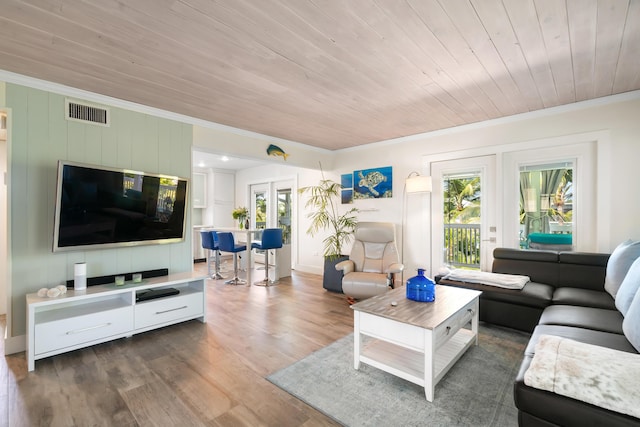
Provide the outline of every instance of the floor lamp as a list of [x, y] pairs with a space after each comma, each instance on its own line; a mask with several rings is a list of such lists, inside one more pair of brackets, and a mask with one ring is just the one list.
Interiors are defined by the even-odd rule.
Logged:
[[[425, 176], [421, 175], [417, 172], [414, 171], [409, 174], [405, 180], [403, 194], [402, 230], [402, 257], [401, 262], [404, 264], [405, 232], [407, 198], [409, 194], [418, 193], [430, 193], [432, 190], [432, 178], [429, 176]], [[403, 282], [404, 284], [404, 277]]]

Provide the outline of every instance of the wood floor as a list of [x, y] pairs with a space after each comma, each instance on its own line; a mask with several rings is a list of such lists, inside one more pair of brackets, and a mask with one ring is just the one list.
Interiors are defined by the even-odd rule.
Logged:
[[[323, 290], [320, 276], [294, 272], [291, 278], [283, 278], [276, 287], [225, 286], [222, 281], [207, 280], [208, 304], [207, 323], [192, 321], [37, 361], [35, 371], [28, 373], [24, 353], [6, 356], [0, 366], [0, 426], [304, 426], [334, 426], [335, 422], [267, 381], [265, 377], [352, 332], [353, 324], [352, 312], [343, 295]], [[205, 264], [196, 264], [196, 270], [206, 274]], [[264, 271], [257, 271], [253, 277], [263, 277]]]

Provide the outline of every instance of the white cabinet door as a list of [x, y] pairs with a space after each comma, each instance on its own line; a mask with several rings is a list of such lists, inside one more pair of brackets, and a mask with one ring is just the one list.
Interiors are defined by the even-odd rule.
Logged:
[[237, 221], [233, 220], [231, 212], [234, 210], [235, 187], [235, 175], [230, 173], [214, 172], [213, 177], [213, 191], [211, 195], [213, 201], [212, 206], [213, 224], [220, 227], [232, 227], [237, 226]]
[[194, 208], [206, 208], [207, 203], [206, 190], [206, 181], [207, 175], [204, 173], [193, 172], [192, 177], [192, 199]]
[[[135, 308], [135, 329], [137, 330], [152, 327], [162, 326], [174, 323], [203, 314], [204, 297], [202, 292], [192, 292], [169, 298], [161, 298], [144, 302], [136, 303]], [[185, 288], [180, 292], [188, 292]]]
[[235, 175], [230, 173], [214, 172], [214, 186], [213, 197], [216, 202], [226, 202], [233, 203], [235, 194]]
[[[131, 306], [117, 308], [39, 323], [35, 325], [35, 345], [34, 354], [39, 355], [61, 349], [81, 346], [86, 343], [101, 342], [106, 340], [110, 337], [126, 333], [132, 329], [133, 323], [133, 310]], [[70, 307], [66, 310], [72, 312], [75, 307]]]

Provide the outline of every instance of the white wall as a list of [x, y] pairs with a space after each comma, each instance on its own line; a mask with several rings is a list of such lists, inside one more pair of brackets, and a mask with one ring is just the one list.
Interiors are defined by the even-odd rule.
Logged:
[[[326, 150], [298, 143], [240, 131], [234, 133], [216, 128], [207, 128], [199, 126], [193, 126], [193, 146], [195, 150], [200, 149], [207, 151], [231, 156], [270, 162], [275, 166], [289, 166], [318, 169], [320, 162], [325, 170], [331, 170], [333, 159], [333, 152]], [[269, 156], [266, 151], [271, 143], [279, 147], [289, 155], [285, 161], [282, 156]]]
[[[0, 141], [0, 314], [7, 314], [7, 293], [8, 271], [8, 259], [7, 246], [8, 242], [7, 215], [7, 188], [5, 180], [5, 174], [7, 171], [7, 145], [6, 141]], [[6, 105], [5, 95], [6, 91], [6, 84], [0, 81], [0, 108]]]
[[[601, 150], [598, 155], [600, 182], [607, 178], [612, 185], [598, 192], [598, 203], [602, 208], [611, 206], [611, 219], [598, 233], [599, 250], [610, 251], [620, 242], [628, 238], [640, 239], [640, 230], [637, 219], [640, 215], [640, 198], [632, 191], [637, 179], [635, 172], [640, 158], [640, 91], [629, 94], [526, 114], [508, 118], [392, 141], [383, 142], [336, 152], [333, 173], [339, 174], [372, 167], [393, 166], [393, 199], [380, 200], [356, 201], [356, 207], [378, 209], [359, 216], [361, 220], [392, 221], [400, 226], [402, 217], [402, 192], [404, 180], [412, 170], [428, 174], [430, 162], [437, 160], [462, 158], [501, 151], [503, 145], [518, 144], [534, 149], [540, 141], [591, 132], [609, 135], [600, 142]], [[408, 222], [407, 230], [418, 230], [421, 237], [429, 238], [420, 218], [414, 218]], [[405, 261], [409, 270], [429, 259], [430, 254], [420, 253]], [[428, 200], [417, 200], [423, 210], [429, 209]], [[430, 251], [430, 245], [424, 244], [423, 251]]]
[[[403, 186], [405, 178], [413, 171], [429, 174], [431, 162], [435, 161], [504, 152], [514, 149], [536, 148], [543, 141], [582, 141], [582, 135], [594, 133], [607, 136], [599, 141], [598, 163], [598, 186], [603, 182], [612, 182], [611, 188], [593, 188], [598, 192], [599, 222], [605, 216], [607, 206], [612, 206], [611, 219], [598, 229], [598, 251], [611, 251], [617, 243], [628, 238], [640, 239], [640, 231], [636, 219], [640, 213], [640, 198], [634, 196], [628, 184], [634, 182], [633, 172], [640, 154], [640, 92], [562, 107], [441, 131], [337, 151], [331, 161], [334, 167], [324, 172], [326, 178], [339, 180], [341, 174], [374, 167], [393, 166], [393, 199], [356, 200], [354, 206], [362, 210], [358, 217], [362, 221], [388, 221], [396, 224], [398, 247], [402, 249]], [[431, 257], [430, 248], [429, 221], [423, 213], [430, 211], [430, 197], [426, 195], [411, 195], [407, 200], [407, 212], [406, 232], [411, 234], [413, 240], [407, 238], [405, 263], [409, 272], [428, 263]], [[316, 184], [321, 178], [320, 171], [301, 167], [290, 167], [281, 160], [270, 166], [248, 169], [237, 174], [236, 205], [248, 205], [247, 184], [260, 182], [266, 178], [296, 175], [299, 187]], [[293, 241], [297, 238], [296, 269], [320, 274], [322, 270], [322, 235], [311, 237], [305, 233], [309, 223], [302, 199], [296, 209], [298, 225]], [[263, 147], [253, 147], [252, 152], [252, 158], [258, 158]], [[222, 142], [218, 141], [214, 145], [220, 149]], [[348, 209], [352, 205], [343, 205], [340, 209]], [[419, 236], [417, 245], [413, 236]]]
[[[166, 174], [166, 167], [175, 167], [177, 175], [190, 176], [191, 147], [271, 162], [269, 166], [239, 172], [235, 205], [247, 203], [246, 184], [266, 178], [295, 175], [298, 187], [316, 184], [321, 177], [318, 167], [322, 164], [326, 178], [339, 180], [340, 174], [373, 167], [392, 166], [394, 175], [393, 198], [355, 201], [355, 206], [363, 210], [358, 219], [364, 221], [390, 221], [397, 225], [399, 243], [401, 247], [402, 195], [404, 180], [412, 170], [428, 174], [430, 163], [437, 160], [461, 158], [494, 152], [509, 144], [535, 147], [538, 141], [600, 131], [609, 135], [602, 143], [606, 146], [599, 153], [599, 184], [607, 177], [612, 184], [609, 188], [597, 189], [601, 210], [611, 209], [611, 219], [599, 232], [598, 240], [603, 250], [611, 250], [619, 242], [627, 238], [640, 239], [637, 217], [640, 212], [640, 200], [631, 189], [635, 179], [633, 172], [640, 157], [640, 92], [536, 112], [498, 120], [332, 152], [255, 134], [188, 125], [122, 109], [114, 109], [114, 115], [121, 114], [131, 122], [113, 135], [90, 128], [71, 128], [71, 136], [51, 109], [61, 104], [62, 97], [50, 93], [8, 85], [18, 91], [7, 97], [13, 105], [5, 104], [20, 111], [15, 116], [17, 160], [11, 160], [17, 182], [12, 192], [25, 195], [12, 202], [11, 210], [17, 218], [11, 225], [12, 232], [27, 238], [17, 244], [17, 255], [14, 263], [12, 305], [18, 308], [14, 316], [18, 328], [12, 333], [22, 333], [24, 329], [24, 294], [35, 290], [43, 284], [53, 284], [71, 277], [68, 270], [76, 258], [68, 255], [59, 257], [50, 253], [54, 160], [65, 158], [96, 163], [129, 166], [145, 170], [158, 166]], [[94, 252], [77, 254], [96, 266], [95, 274], [106, 274], [120, 269], [121, 264], [171, 259], [180, 268], [190, 268], [190, 248], [189, 244], [167, 253], [139, 248], [114, 252]], [[310, 237], [305, 232], [309, 224], [304, 207], [298, 204], [295, 211], [298, 219], [297, 236], [297, 269], [318, 273], [322, 271], [322, 236]], [[139, 164], [130, 165], [118, 150], [139, 150], [131, 139], [150, 130], [148, 142], [158, 141], [156, 153]], [[407, 230], [427, 239], [428, 224], [420, 215], [409, 214]], [[408, 211], [427, 212], [430, 206], [428, 196], [409, 199]], [[431, 256], [426, 245], [405, 261], [409, 270]], [[290, 155], [286, 162], [280, 157], [267, 157], [266, 148], [273, 142]], [[40, 265], [41, 269], [29, 270], [32, 265]], [[23, 215], [28, 204], [31, 214]]]
[[7, 291], [8, 271], [7, 234], [7, 187], [5, 181], [5, 175], [7, 171], [7, 144], [5, 140], [0, 140], [0, 315], [7, 313]]
[[[191, 247], [191, 233], [186, 233], [186, 242], [164, 245], [156, 245], [114, 249], [52, 253], [52, 246], [57, 164], [59, 159], [187, 177], [191, 176], [191, 155], [192, 129], [189, 125], [115, 107], [111, 108], [111, 127], [104, 127], [64, 120], [64, 96], [54, 93], [7, 83], [6, 106], [12, 109], [12, 129], [9, 148], [10, 184], [11, 271], [10, 284], [11, 295], [10, 338], [25, 334], [25, 295], [36, 291], [42, 287], [51, 287], [65, 282], [73, 277], [74, 262], [87, 262], [88, 277], [167, 267], [172, 272], [188, 271], [192, 270]], [[191, 215], [187, 215], [187, 230], [191, 229]]]
[[[321, 176], [319, 170], [321, 166], [325, 171], [325, 176], [330, 177], [335, 154], [330, 151], [298, 143], [240, 131], [232, 133], [223, 129], [193, 126], [193, 148], [226, 155], [269, 162], [269, 165], [240, 171], [236, 174], [236, 195], [234, 206], [249, 206], [248, 184], [264, 182], [265, 178], [297, 177], [298, 187], [316, 184]], [[324, 237], [312, 238], [304, 233], [308, 226], [304, 213], [300, 215], [301, 207], [297, 206], [294, 212], [300, 222], [292, 237], [294, 249], [303, 247], [292, 254], [295, 269], [321, 275], [323, 262], [321, 241]], [[275, 144], [289, 155], [286, 160], [279, 156], [268, 156], [266, 150], [270, 144]]]

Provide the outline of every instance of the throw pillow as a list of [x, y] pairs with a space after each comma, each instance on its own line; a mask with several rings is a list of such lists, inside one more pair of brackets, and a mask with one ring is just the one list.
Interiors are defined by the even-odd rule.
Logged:
[[640, 258], [637, 258], [632, 264], [619, 288], [615, 298], [615, 307], [625, 316], [640, 286]]
[[618, 290], [631, 265], [640, 255], [640, 241], [634, 242], [631, 240], [627, 240], [616, 247], [612, 253], [607, 263], [604, 289], [615, 299]]
[[638, 352], [640, 352], [640, 293], [637, 293], [632, 302], [623, 321], [623, 332], [625, 336]]

